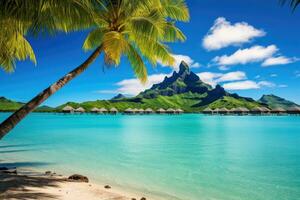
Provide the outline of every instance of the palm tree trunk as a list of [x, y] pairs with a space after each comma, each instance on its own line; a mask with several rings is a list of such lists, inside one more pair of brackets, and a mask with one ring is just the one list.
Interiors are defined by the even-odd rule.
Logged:
[[0, 125], [0, 140], [7, 134], [24, 118], [31, 112], [47, 99], [70, 81], [76, 77], [89, 67], [90, 64], [100, 55], [102, 47], [101, 46], [96, 49], [86, 61], [75, 69], [67, 74], [59, 80], [43, 91], [26, 104], [14, 113], [8, 118], [3, 122]]

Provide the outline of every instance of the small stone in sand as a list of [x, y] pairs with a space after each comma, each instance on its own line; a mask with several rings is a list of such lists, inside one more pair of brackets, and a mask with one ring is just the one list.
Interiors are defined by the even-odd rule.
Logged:
[[139, 200], [147, 200], [145, 199], [147, 198], [143, 197]]
[[132, 198], [131, 200], [136, 200], [136, 198]]
[[45, 175], [51, 175], [52, 172], [51, 171], [47, 171], [46, 170]]
[[71, 176], [68, 178], [68, 181], [77, 182], [84, 182], [88, 183], [89, 181], [89, 180], [86, 176], [78, 175], [80, 174], [75, 174]]
[[106, 189], [111, 189], [111, 186], [107, 185], [103, 187]]

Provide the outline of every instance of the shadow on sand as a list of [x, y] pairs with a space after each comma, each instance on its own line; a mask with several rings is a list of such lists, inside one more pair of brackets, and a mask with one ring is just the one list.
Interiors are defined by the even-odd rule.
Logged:
[[53, 178], [38, 176], [30, 175], [30, 177], [25, 175], [21, 175], [5, 174], [0, 173], [0, 199], [8, 199], [6, 200], [15, 199], [23, 200], [28, 199], [57, 199], [60, 197], [42, 192], [38, 192], [38, 189], [40, 189], [48, 187], [53, 187], [58, 188], [58, 183], [64, 182], [64, 180], [63, 179]]

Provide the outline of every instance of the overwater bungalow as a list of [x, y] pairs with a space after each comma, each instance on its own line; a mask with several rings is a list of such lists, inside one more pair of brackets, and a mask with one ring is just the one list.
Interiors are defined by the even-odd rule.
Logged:
[[135, 108], [133, 110], [133, 114], [138, 114], [139, 113], [139, 109]]
[[215, 109], [214, 109], [212, 114], [218, 115], [219, 114], [219, 110], [221, 109], [217, 108]]
[[260, 115], [264, 113], [264, 111], [261, 107], [258, 107], [251, 109], [250, 113], [254, 115]]
[[118, 112], [119, 111], [115, 108], [111, 108], [109, 111], [110, 114], [116, 115]]
[[247, 108], [243, 107], [241, 107], [242, 112], [243, 110], [243, 115], [248, 115], [250, 112], [251, 111]]
[[145, 110], [141, 108], [142, 109], [138, 109], [138, 114], [144, 114], [145, 112]]
[[166, 113], [171, 114], [175, 114], [175, 110], [172, 108], [170, 108], [166, 110]]
[[218, 113], [222, 115], [226, 115], [229, 114], [229, 110], [225, 108], [220, 108], [222, 109], [219, 109]]
[[230, 113], [238, 115], [244, 115], [249, 113], [249, 110], [247, 108], [237, 107], [239, 108], [234, 108], [230, 110]]
[[73, 107], [69, 106], [65, 106], [62, 110], [63, 113], [73, 113], [75, 109]]
[[155, 112], [151, 109], [151, 108], [147, 108], [145, 111], [145, 114], [151, 114]]
[[261, 107], [262, 111], [263, 109], [263, 114], [270, 114], [271, 110], [266, 107]]
[[100, 110], [97, 108], [93, 108], [91, 109], [91, 113], [97, 114], [95, 113], [100, 113]]
[[181, 114], [185, 112], [181, 109], [176, 109], [175, 112], [177, 114]]
[[162, 108], [161, 108], [157, 110], [156, 113], [161, 114], [165, 114], [166, 112], [166, 110]]
[[285, 114], [288, 112], [284, 109], [279, 107], [278, 108], [272, 109], [271, 112], [272, 114], [281, 115]]
[[108, 110], [105, 108], [101, 108], [100, 110], [99, 108], [99, 113], [104, 114], [108, 113]]
[[76, 111], [73, 112], [78, 113], [85, 113], [85, 109], [81, 107], [80, 107], [74, 110]]
[[125, 110], [124, 113], [125, 114], [129, 114], [130, 115], [134, 114], [134, 113], [133, 109], [129, 108]]
[[299, 107], [295, 106], [297, 107], [292, 107], [288, 109], [287, 108], [287, 113], [290, 114], [291, 114], [295, 115], [296, 113], [296, 115], [299, 114], [300, 114], [300, 107]]
[[204, 112], [202, 113], [207, 114], [213, 114], [213, 110], [210, 108], [208, 107], [202, 111]]

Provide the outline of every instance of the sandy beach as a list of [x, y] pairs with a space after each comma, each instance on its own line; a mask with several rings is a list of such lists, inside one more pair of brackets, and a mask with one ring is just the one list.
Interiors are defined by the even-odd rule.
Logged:
[[59, 175], [47, 175], [43, 173], [34, 172], [30, 171], [23, 171], [16, 174], [12, 174], [0, 173], [0, 200], [27, 199], [46, 199], [69, 200], [131, 200], [135, 199], [139, 200], [144, 198], [142, 197], [134, 196], [117, 190], [113, 188], [105, 189], [105, 185], [101, 185], [90, 182], [89, 183], [79, 182], [71, 182], [67, 181], [67, 178]]

